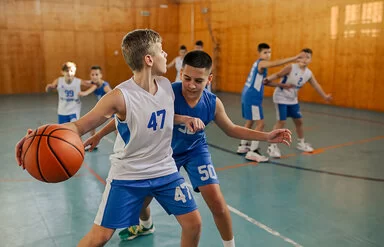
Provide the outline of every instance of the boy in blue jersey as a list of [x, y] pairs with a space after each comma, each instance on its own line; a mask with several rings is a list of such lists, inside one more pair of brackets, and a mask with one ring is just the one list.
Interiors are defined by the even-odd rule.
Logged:
[[[297, 149], [306, 152], [313, 152], [314, 150], [310, 144], [304, 141], [304, 133], [302, 116], [298, 100], [298, 90], [308, 81], [313, 88], [320, 94], [327, 103], [332, 99], [331, 95], [325, 93], [308, 66], [311, 61], [313, 52], [310, 48], [306, 48], [301, 51], [305, 52], [305, 56], [299, 59], [297, 63], [288, 65], [283, 69], [277, 73], [271, 75], [264, 79], [264, 84], [269, 86], [276, 87], [273, 96], [273, 101], [275, 104], [277, 121], [273, 129], [283, 128], [288, 117], [292, 118], [296, 128], [298, 139]], [[271, 158], [280, 158], [281, 154], [280, 150], [277, 146], [277, 144], [273, 144], [268, 147], [267, 152]], [[282, 77], [281, 83], [272, 82]], [[284, 88], [278, 86], [282, 84], [286, 85], [291, 88], [284, 87]]]
[[[221, 100], [204, 88], [211, 83], [213, 76], [211, 72], [212, 66], [212, 61], [209, 55], [202, 51], [192, 51], [185, 56], [182, 66], [182, 82], [176, 82], [172, 84], [173, 89], [175, 96], [174, 107], [175, 105], [175, 119], [172, 140], [173, 155], [178, 169], [182, 167], [186, 170], [191, 181], [194, 190], [201, 193], [212, 213], [214, 220], [222, 238], [223, 246], [228, 247], [233, 247], [235, 244], [230, 214], [219, 185], [219, 181], [214, 168], [203, 128], [213, 120], [228, 136], [239, 138], [248, 138], [251, 140], [256, 140], [267, 141], [273, 143], [284, 143], [288, 145], [291, 139], [290, 131], [285, 129], [276, 130], [268, 133], [253, 130], [236, 125], [228, 118]], [[153, 231], [153, 226], [149, 208], [142, 210], [140, 218], [140, 226], [133, 226], [122, 231], [119, 234], [122, 239], [132, 239], [140, 235], [148, 234]], [[101, 137], [108, 133], [101, 130], [92, 138], [86, 141], [84, 145], [96, 145], [99, 141]]]
[[[269, 61], [271, 57], [271, 49], [269, 45], [265, 43], [260, 43], [258, 46], [259, 58], [253, 65], [242, 92], [241, 102], [242, 104], [242, 113], [243, 117], [246, 121], [244, 127], [251, 129], [256, 122], [255, 130], [259, 131], [263, 131], [264, 127], [264, 119], [262, 105], [264, 90], [263, 80], [267, 75], [267, 68], [279, 66], [296, 60], [305, 54], [303, 52], [296, 56], [273, 61]], [[242, 154], [246, 152], [246, 159], [258, 162], [264, 162], [268, 161], [268, 158], [260, 154], [258, 149], [259, 141], [252, 141], [250, 146], [249, 139], [242, 139], [236, 153]], [[281, 85], [281, 87], [286, 87], [286, 85]]]
[[[105, 188], [96, 217], [90, 231], [80, 241], [77, 247], [95, 247], [104, 246], [111, 238], [117, 228], [124, 228], [139, 223], [140, 207], [146, 204], [146, 197], [155, 197], [167, 213], [174, 215], [181, 227], [181, 247], [197, 247], [200, 238], [201, 226], [201, 216], [197, 210], [197, 206], [182, 177], [177, 170], [172, 154], [171, 142], [174, 117], [174, 108], [173, 104], [174, 96], [169, 80], [162, 76], [166, 71], [166, 60], [167, 54], [163, 51], [161, 36], [155, 31], [148, 29], [139, 29], [130, 32], [124, 37], [121, 45], [124, 60], [133, 72], [133, 77], [119, 85], [109, 93], [102, 97], [93, 109], [77, 121], [63, 125], [81, 136], [107, 121], [115, 114], [115, 122], [119, 131], [115, 144], [113, 153], [110, 157], [111, 166], [108, 175]], [[22, 146], [27, 137], [23, 137], [16, 145], [15, 152], [17, 163], [24, 168], [21, 153]]]
[[[92, 86], [88, 89], [79, 93], [79, 96], [86, 96], [92, 93], [96, 96], [98, 102], [105, 94], [113, 90], [112, 89], [108, 82], [104, 81], [102, 78], [102, 68], [96, 65], [91, 67], [90, 73], [91, 83]], [[96, 131], [97, 130], [93, 129], [89, 132], [91, 136], [95, 134]], [[97, 148], [96, 146], [95, 149]]]

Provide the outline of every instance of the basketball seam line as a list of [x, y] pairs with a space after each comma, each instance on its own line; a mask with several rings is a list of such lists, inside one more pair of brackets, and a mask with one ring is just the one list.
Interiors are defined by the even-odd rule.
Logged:
[[35, 134], [34, 132], [33, 136], [31, 136], [25, 139], [25, 141], [26, 141], [31, 138], [32, 138], [31, 142], [30, 142], [28, 147], [26, 149], [22, 158], [23, 163], [24, 163], [25, 157], [28, 152], [28, 151], [32, 144], [36, 136], [37, 131], [35, 129]]
[[55, 151], [52, 147], [49, 141], [49, 138], [54, 138], [63, 141], [72, 146], [77, 150], [78, 150], [82, 157], [82, 153], [81, 152], [76, 146], [62, 138], [57, 137], [53, 136], [51, 136], [55, 131], [64, 130], [68, 130], [63, 128], [62, 128], [60, 129], [56, 129], [52, 131], [47, 135], [41, 135], [43, 136], [47, 136], [47, 143], [49, 148], [59, 162], [61, 166], [64, 170], [66, 174], [68, 177], [68, 179], [74, 175], [76, 174], [71, 175], [71, 174], [63, 163], [61, 159], [60, 159]]
[[[36, 152], [36, 159], [37, 159], [36, 161], [38, 170], [42, 178], [45, 182], [48, 182], [43, 175], [41, 169], [40, 170], [39, 157], [39, 151], [40, 143], [42, 138], [41, 137], [42, 135], [49, 126], [48, 124], [42, 132], [38, 141], [38, 144]], [[38, 130], [37, 128], [36, 132], [36, 136], [38, 136], [37, 134]]]
[[[56, 136], [51, 136], [51, 134], [40, 134], [35, 136], [46, 136], [51, 138], [55, 138], [63, 141], [69, 144], [79, 151], [80, 155], [84, 158], [84, 156], [80, 149], [79, 150], [76, 146], [64, 139]], [[70, 129], [66, 129], [62, 128], [63, 129], [57, 129], [53, 131], [62, 130], [68, 130]], [[74, 133], [75, 133], [77, 132], [71, 131]]]

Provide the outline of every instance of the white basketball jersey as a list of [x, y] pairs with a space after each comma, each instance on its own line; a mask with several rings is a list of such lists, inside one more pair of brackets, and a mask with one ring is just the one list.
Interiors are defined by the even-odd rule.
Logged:
[[179, 56], [177, 57], [176, 58], [175, 63], [176, 73], [176, 77], [175, 81], [181, 81], [180, 74], [180, 73], [182, 66], [183, 59]]
[[172, 150], [171, 145], [174, 117], [174, 94], [169, 80], [163, 77], [157, 77], [156, 81], [158, 89], [154, 96], [136, 84], [133, 78], [120, 84], [116, 87], [123, 94], [126, 106], [126, 119], [120, 120], [115, 116], [116, 128], [118, 131], [114, 147], [114, 154], [110, 155], [111, 167], [108, 179], [129, 180], [137, 180], [155, 178], [171, 174], [177, 172], [176, 164], [172, 156]]
[[60, 77], [58, 80], [57, 90], [59, 99], [58, 104], [58, 114], [61, 115], [66, 115], [77, 114], [78, 118], [80, 116], [81, 104], [80, 98], [78, 94], [81, 90], [81, 81], [80, 79], [75, 77], [70, 84], [66, 84], [64, 77]]
[[290, 73], [281, 80], [281, 83], [295, 85], [295, 87], [288, 89], [283, 89], [279, 87], [276, 87], [274, 91], [273, 97], [273, 101], [274, 103], [283, 104], [293, 105], [294, 104], [298, 104], [298, 91], [312, 76], [312, 72], [307, 68], [304, 70], [301, 69], [298, 64], [291, 64], [292, 68]]

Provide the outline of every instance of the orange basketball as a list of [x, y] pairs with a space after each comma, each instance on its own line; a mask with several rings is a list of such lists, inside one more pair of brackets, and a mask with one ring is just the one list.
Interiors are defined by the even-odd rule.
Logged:
[[26, 139], [22, 147], [22, 151], [21, 158], [27, 171], [35, 178], [41, 181], [49, 183], [55, 183], [64, 181], [75, 175], [82, 165], [84, 158], [84, 147], [81, 139], [78, 134], [62, 125], [54, 124], [50, 125], [44, 125], [33, 131]]

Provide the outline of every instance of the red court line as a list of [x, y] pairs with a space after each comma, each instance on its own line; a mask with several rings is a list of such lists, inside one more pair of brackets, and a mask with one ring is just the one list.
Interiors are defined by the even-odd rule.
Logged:
[[88, 171], [102, 183], [105, 185], [106, 185], [106, 183], [104, 179], [99, 176], [101, 175], [99, 175], [91, 168], [84, 162], [83, 165], [87, 170], [88, 168]]
[[[335, 149], [348, 146], [370, 142], [378, 140], [384, 139], [384, 136], [377, 136], [375, 137], [369, 138], [356, 141], [353, 141], [335, 145], [315, 149], [313, 153], [305, 152], [300, 153], [303, 155], [314, 155], [322, 153], [328, 150]], [[227, 166], [222, 167], [214, 169], [217, 171], [220, 171], [237, 168], [245, 166], [254, 165], [258, 165], [258, 163], [256, 162], [248, 162], [250, 163], [245, 163]], [[297, 153], [292, 153], [290, 154], [282, 155], [280, 159], [286, 159], [284, 158], [294, 157], [298, 155]], [[217, 148], [227, 152], [229, 151], [219, 147], [217, 147]], [[210, 146], [216, 147], [217, 146], [209, 144], [211, 145]], [[235, 152], [230, 151], [229, 152], [234, 153]], [[273, 160], [277, 160], [279, 159], [275, 159]]]
[[250, 163], [239, 164], [228, 166], [223, 167], [215, 168], [216, 171], [221, 171], [231, 169], [238, 168], [240, 167], [252, 165], [256, 166], [260, 163], [254, 162], [248, 162]]
[[369, 138], [356, 141], [353, 141], [345, 143], [335, 145], [321, 148], [315, 149], [313, 153], [304, 152], [301, 154], [308, 155], [314, 155], [322, 153], [325, 151], [332, 149], [335, 149], [348, 146], [352, 146], [352, 145], [365, 143], [374, 141], [384, 139], [384, 136], [376, 136], [378, 137]]

